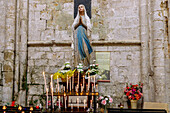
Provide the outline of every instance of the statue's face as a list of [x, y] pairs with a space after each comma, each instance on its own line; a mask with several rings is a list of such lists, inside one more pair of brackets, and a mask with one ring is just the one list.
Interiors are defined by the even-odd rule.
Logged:
[[83, 5], [79, 5], [78, 10], [79, 8], [79, 12], [84, 12], [84, 6]]

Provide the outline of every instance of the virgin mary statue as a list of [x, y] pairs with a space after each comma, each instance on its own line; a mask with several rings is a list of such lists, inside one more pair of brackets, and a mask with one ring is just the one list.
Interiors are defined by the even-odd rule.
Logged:
[[90, 18], [88, 16], [86, 12], [85, 6], [81, 4], [78, 7], [78, 12], [76, 17], [73, 23], [72, 27], [74, 32], [73, 31], [74, 35], [74, 52], [75, 59], [74, 63], [75, 61], [75, 66], [79, 65], [77, 64], [79, 63], [83, 63], [84, 66], [88, 67], [90, 64], [90, 55], [93, 51], [92, 47], [91, 47], [89, 39], [91, 32], [91, 30], [92, 26], [90, 22]]

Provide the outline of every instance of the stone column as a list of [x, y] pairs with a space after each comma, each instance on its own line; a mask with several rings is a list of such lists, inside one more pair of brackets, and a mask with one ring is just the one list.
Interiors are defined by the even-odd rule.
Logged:
[[155, 101], [158, 102], [166, 102], [167, 98], [166, 100], [166, 83], [165, 66], [165, 61], [164, 44], [164, 36], [165, 38], [164, 31], [165, 31], [164, 24], [164, 17], [162, 16], [161, 9], [160, 4], [161, 6], [161, 0], [154, 0], [153, 3], [153, 35], [154, 40], [153, 38], [154, 44], [153, 49], [154, 71], [155, 88]]
[[144, 84], [143, 90], [144, 96], [144, 101], [148, 101], [149, 97], [148, 91], [149, 89], [148, 77], [149, 73], [149, 50], [148, 45], [149, 35], [148, 30], [149, 32], [148, 27], [148, 0], [140, 0], [140, 4], [139, 2], [140, 8], [140, 14], [139, 12], [140, 16], [139, 14], [140, 22], [140, 31], [141, 35], [140, 33], [141, 43], [141, 79]]
[[14, 53], [15, 55], [15, 23], [16, 11], [15, 13], [16, 5], [16, 0], [6, 0], [6, 30], [6, 34], [4, 56], [3, 75], [3, 103], [11, 102], [14, 94], [13, 87], [14, 86], [13, 84], [15, 72], [14, 70], [15, 64], [14, 62], [15, 58]]
[[28, 34], [28, 0], [20, 0], [22, 1], [18, 1], [17, 6], [17, 25], [16, 29], [17, 27], [16, 33], [17, 31], [16, 40], [17, 40], [16, 43], [17, 46], [16, 47], [16, 65], [15, 69], [16, 71], [16, 75], [15, 88], [16, 92], [15, 95], [18, 102], [20, 104], [24, 106], [27, 104], [27, 85], [27, 58], [28, 54], [27, 50]]

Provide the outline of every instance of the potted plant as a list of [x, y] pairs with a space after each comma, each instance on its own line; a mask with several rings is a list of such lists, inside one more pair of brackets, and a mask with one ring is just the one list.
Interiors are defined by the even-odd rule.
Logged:
[[128, 100], [129, 102], [130, 100], [131, 106], [132, 109], [136, 109], [137, 107], [137, 102], [143, 95], [142, 91], [143, 83], [135, 84], [137, 85], [132, 85], [132, 83], [130, 83], [130, 87], [128, 84], [127, 82], [125, 89], [124, 90], [124, 94], [127, 96]]
[[104, 113], [107, 113], [107, 108], [113, 101], [113, 99], [109, 96], [101, 96], [98, 98], [98, 102], [101, 109], [102, 107], [101, 111]]

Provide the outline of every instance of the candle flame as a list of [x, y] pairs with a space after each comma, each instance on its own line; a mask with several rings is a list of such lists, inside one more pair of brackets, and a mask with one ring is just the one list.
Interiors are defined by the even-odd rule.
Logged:
[[30, 111], [33, 111], [33, 107], [30, 107]]
[[4, 110], [8, 107], [5, 106], [4, 105], [2, 109]]
[[43, 75], [45, 75], [45, 72], [43, 70]]
[[20, 107], [19, 105], [18, 110], [20, 110], [21, 112], [22, 109], [21, 105]]

